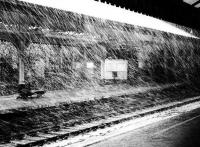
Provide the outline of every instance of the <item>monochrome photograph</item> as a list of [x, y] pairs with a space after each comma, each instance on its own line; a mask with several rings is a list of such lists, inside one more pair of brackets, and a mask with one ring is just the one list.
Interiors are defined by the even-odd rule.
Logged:
[[200, 0], [77, 0], [0, 0], [0, 147], [200, 147], [200, 142], [200, 9]]

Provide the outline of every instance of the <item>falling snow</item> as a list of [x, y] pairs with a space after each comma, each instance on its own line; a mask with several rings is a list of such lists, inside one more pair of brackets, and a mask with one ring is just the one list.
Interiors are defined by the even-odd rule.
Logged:
[[[128, 90], [135, 86], [148, 86], [161, 84], [165, 85], [171, 83], [187, 83], [194, 87], [188, 91], [191, 97], [199, 94], [198, 90], [200, 78], [200, 53], [199, 48], [200, 44], [198, 31], [194, 30], [190, 33], [192, 29], [166, 22], [140, 14], [104, 4], [100, 4], [97, 2], [90, 3], [93, 9], [83, 12], [83, 10], [87, 10], [84, 5], [78, 5], [71, 10], [58, 0], [54, 4], [49, 2], [48, 7], [43, 7], [48, 1], [35, 1], [35, 4], [16, 1], [8, 1], [4, 0], [4, 5], [0, 5], [1, 10], [0, 17], [0, 90], [1, 98], [5, 100], [4, 95], [18, 94], [17, 87], [20, 82], [30, 83], [32, 89], [36, 90], [41, 89], [47, 91], [47, 95], [53, 93], [53, 99], [56, 101], [55, 95], [64, 98], [65, 102], [69, 102], [65, 93], [78, 88], [80, 96], [82, 91], [89, 95], [87, 89], [106, 89], [106, 86], [111, 86], [105, 93], [109, 93], [111, 88], [115, 93]], [[69, 112], [72, 119], [67, 122], [71, 124], [83, 116], [93, 115], [93, 110], [98, 110], [102, 113], [96, 115], [106, 114], [112, 108], [114, 112], [114, 106], [118, 104], [123, 105], [127, 102], [127, 106], [130, 106], [128, 102], [136, 102], [131, 98], [124, 102], [121, 98], [105, 99], [101, 98], [97, 99], [93, 98], [93, 100], [84, 100], [84, 102], [68, 104], [64, 107], [59, 107], [59, 110], [41, 112], [41, 115], [37, 115], [36, 111], [27, 112], [27, 119], [22, 118], [15, 124], [9, 123], [10, 120], [0, 121], [0, 129], [5, 129], [4, 132], [13, 132], [12, 128], [17, 132], [22, 131], [26, 132], [28, 128], [23, 128], [23, 125], [28, 123], [33, 124], [35, 128], [42, 127], [41, 124], [45, 127], [54, 125], [58, 126], [62, 124], [65, 118], [71, 118], [65, 114]], [[140, 97], [147, 98], [156, 96], [160, 97], [158, 93], [148, 93]], [[153, 101], [152, 105], [164, 102], [158, 98], [158, 100], [150, 100], [145, 103], [149, 103]], [[171, 95], [164, 94], [161, 97], [170, 102]], [[181, 93], [175, 93], [179, 101], [181, 95], [188, 96], [186, 93], [177, 91]], [[100, 11], [103, 7], [105, 11], [104, 16]], [[106, 66], [106, 60], [112, 65]], [[37, 120], [32, 121], [33, 114]], [[120, 111], [121, 106], [118, 106], [117, 112]], [[11, 128], [3, 128], [9, 124]], [[78, 6], [83, 7], [78, 11]], [[110, 78], [105, 78], [107, 73]], [[16, 127], [21, 127], [21, 129], [17, 130]], [[64, 119], [59, 117], [63, 115]], [[18, 4], [22, 4], [21, 8]], [[98, 9], [95, 8], [99, 4]], [[23, 63], [24, 66], [19, 66]], [[105, 68], [108, 68], [105, 73]], [[139, 104], [143, 103], [140, 100]], [[106, 101], [112, 101], [107, 103]]]

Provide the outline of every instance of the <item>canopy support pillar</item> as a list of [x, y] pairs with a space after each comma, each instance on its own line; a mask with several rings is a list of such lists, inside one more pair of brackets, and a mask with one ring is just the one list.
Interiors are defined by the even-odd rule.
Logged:
[[25, 71], [24, 70], [24, 63], [22, 59], [22, 57], [20, 57], [18, 58], [19, 62], [18, 70], [19, 72], [19, 77], [18, 84], [20, 85], [21, 84], [25, 84], [25, 80], [24, 75]]

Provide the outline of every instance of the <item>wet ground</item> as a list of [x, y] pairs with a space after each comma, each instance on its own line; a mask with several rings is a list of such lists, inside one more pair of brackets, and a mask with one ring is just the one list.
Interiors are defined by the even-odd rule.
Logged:
[[147, 126], [140, 129], [134, 130], [130, 130], [123, 134], [114, 137], [108, 138], [104, 140], [94, 144], [90, 145], [90, 147], [196, 147], [200, 146], [200, 113], [200, 108], [194, 110], [187, 113], [182, 114], [176, 117], [172, 118], [156, 123]]

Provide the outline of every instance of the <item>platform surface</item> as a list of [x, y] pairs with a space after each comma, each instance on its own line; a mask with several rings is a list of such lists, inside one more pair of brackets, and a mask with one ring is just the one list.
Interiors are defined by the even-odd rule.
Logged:
[[49, 91], [39, 98], [30, 99], [28, 100], [16, 99], [18, 95], [2, 96], [0, 96], [0, 114], [5, 113], [7, 113], [13, 110], [24, 109], [35, 109], [43, 107], [49, 107], [58, 105], [64, 103], [69, 103], [85, 101], [103, 98], [108, 98], [114, 96], [126, 95], [133, 94], [140, 92], [145, 92], [152, 89], [157, 89], [169, 87], [175, 85], [173, 84], [162, 85], [150, 86], [139, 86], [135, 87], [125, 84], [121, 84], [119, 85], [107, 85], [103, 86], [79, 89], [61, 90], [53, 91]]

